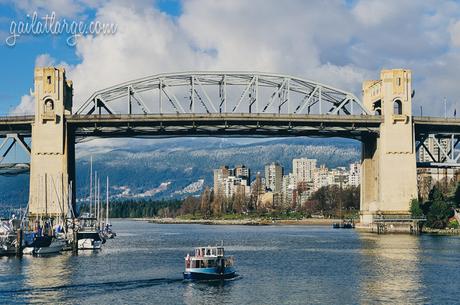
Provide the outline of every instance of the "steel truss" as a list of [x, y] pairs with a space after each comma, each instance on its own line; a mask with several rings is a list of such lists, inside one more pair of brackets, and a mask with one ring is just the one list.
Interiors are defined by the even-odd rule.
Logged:
[[179, 114], [216, 113], [239, 113], [320, 114], [344, 115], [357, 114], [369, 114], [358, 98], [354, 94], [315, 82], [287, 75], [250, 72], [185, 72], [181, 73], [160, 74], [130, 81], [95, 92], [90, 98], [83, 102], [75, 113], [79, 115], [102, 114], [152, 114], [175, 113]]
[[5, 134], [7, 135], [3, 139], [0, 144], [0, 175], [14, 175], [22, 173], [28, 171], [31, 165], [24, 163], [4, 163], [5, 159], [15, 145], [19, 145], [19, 147], [27, 153], [30, 157], [31, 149], [24, 139], [24, 137], [16, 133]]
[[416, 151], [419, 153], [423, 149], [429, 157], [430, 161], [421, 161], [417, 162], [417, 167], [460, 167], [460, 152], [457, 147], [460, 142], [460, 133], [437, 133], [435, 134], [422, 134], [418, 139], [416, 145]]

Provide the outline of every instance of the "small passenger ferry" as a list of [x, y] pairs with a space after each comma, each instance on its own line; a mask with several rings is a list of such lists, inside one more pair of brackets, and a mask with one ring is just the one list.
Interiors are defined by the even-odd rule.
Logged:
[[199, 280], [205, 280], [228, 279], [235, 277], [236, 275], [234, 267], [234, 260], [233, 256], [225, 257], [223, 246], [216, 246], [214, 247], [208, 246], [206, 247], [201, 247], [195, 248], [195, 255], [191, 257], [188, 253], [185, 259], [185, 266], [184, 279]]

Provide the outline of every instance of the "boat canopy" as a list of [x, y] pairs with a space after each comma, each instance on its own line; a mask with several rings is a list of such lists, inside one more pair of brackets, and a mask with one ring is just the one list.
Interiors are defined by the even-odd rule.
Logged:
[[201, 247], [195, 248], [195, 257], [208, 257], [212, 258], [225, 256], [224, 255], [224, 247], [220, 246], [216, 246], [212, 247], [213, 246], [208, 246], [206, 247]]

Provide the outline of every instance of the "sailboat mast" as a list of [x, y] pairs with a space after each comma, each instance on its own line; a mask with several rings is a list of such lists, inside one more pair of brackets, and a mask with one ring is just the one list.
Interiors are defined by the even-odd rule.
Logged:
[[97, 171], [95, 171], [94, 184], [94, 215], [96, 218], [97, 220]]
[[92, 186], [93, 168], [93, 160], [91, 155], [90, 160], [90, 190], [89, 201], [90, 205], [89, 210], [90, 217], [91, 217], [92, 211]]
[[100, 205], [100, 176], [98, 176], [97, 191], [97, 200], [98, 214], [98, 218], [97, 220], [98, 226], [100, 229], [100, 220], [101, 216]]
[[109, 178], [107, 175], [106, 180], [106, 226], [108, 225], [109, 221]]

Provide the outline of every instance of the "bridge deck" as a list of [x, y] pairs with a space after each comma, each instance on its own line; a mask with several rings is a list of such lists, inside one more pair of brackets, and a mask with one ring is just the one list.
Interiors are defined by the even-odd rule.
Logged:
[[28, 115], [26, 116], [8, 116], [0, 117], [0, 136], [5, 135], [9, 133], [18, 133], [28, 137], [31, 133], [32, 125], [34, 121], [34, 115]]
[[[144, 115], [140, 114], [122, 115], [70, 115], [66, 117], [68, 125], [75, 128], [77, 136], [101, 136], [105, 137], [122, 136], [189, 135], [193, 133], [197, 135], [218, 135], [265, 136], [338, 136], [358, 138], [364, 133], [376, 133], [383, 118], [370, 115], [315, 115], [293, 114], [223, 114], [152, 114]], [[427, 117], [414, 116], [413, 119], [416, 136], [431, 133], [460, 133], [460, 119], [455, 118]], [[0, 136], [10, 133], [18, 133], [24, 136], [31, 136], [31, 126], [34, 121], [34, 115], [12, 116], [0, 117]]]
[[359, 139], [363, 134], [378, 133], [378, 128], [381, 121], [381, 117], [362, 115], [351, 116], [335, 115], [253, 114], [147, 114], [145, 115], [74, 115], [66, 117], [69, 125], [75, 128], [76, 136], [118, 137], [139, 136], [137, 137], [164, 136], [266, 136], [278, 137], [289, 136], [332, 136], [354, 138]]

